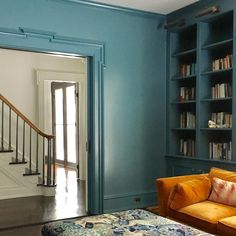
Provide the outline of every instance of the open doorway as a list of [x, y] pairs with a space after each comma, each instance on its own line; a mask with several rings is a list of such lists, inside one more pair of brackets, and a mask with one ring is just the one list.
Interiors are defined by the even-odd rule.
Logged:
[[[80, 73], [60, 71], [55, 71], [38, 69], [37, 72], [38, 96], [39, 108], [39, 125], [45, 132], [54, 134], [58, 136], [56, 140], [57, 149], [56, 154], [57, 163], [67, 167], [78, 168], [77, 175], [79, 179], [87, 181], [87, 155], [86, 144], [88, 139], [87, 136], [87, 121], [88, 117], [87, 110], [87, 76], [86, 72], [87, 66], [87, 60], [83, 58], [82, 63], [84, 73]], [[55, 111], [58, 115], [58, 118], [56, 122]], [[57, 98], [55, 103], [55, 97]]]
[[[55, 143], [56, 175], [57, 182], [56, 195], [57, 201], [61, 206], [66, 199], [67, 204], [74, 204], [73, 208], [78, 208], [79, 214], [84, 215], [87, 210], [88, 198], [87, 189], [87, 152], [86, 148], [87, 138], [87, 120], [88, 116], [87, 111], [87, 73], [76, 73], [72, 71], [46, 70], [38, 69], [37, 72], [39, 103], [39, 117], [40, 125], [46, 132], [51, 132], [56, 136]], [[84, 67], [83, 71], [87, 72], [87, 59], [75, 58], [75, 60], [80, 60], [80, 65], [82, 62]]]
[[60, 82], [51, 82], [52, 100], [52, 121], [53, 133], [56, 137], [55, 148], [55, 155], [56, 163], [66, 167], [78, 168], [79, 163], [78, 162], [78, 145], [75, 145], [78, 143], [77, 120], [77, 104], [78, 104], [77, 100], [79, 97], [76, 86], [76, 83], [70, 82], [72, 83]]
[[[74, 140], [70, 134], [67, 138], [67, 145], [63, 146], [63, 149], [67, 148], [67, 166], [57, 166], [57, 183], [56, 196], [55, 201], [50, 199], [50, 212], [48, 209], [48, 202], [40, 201], [42, 212], [43, 221], [47, 221], [65, 218], [78, 217], [86, 214], [86, 206], [88, 197], [87, 192], [87, 155], [86, 151], [87, 131], [87, 120], [88, 116], [87, 111], [87, 58], [83, 57], [55, 55], [45, 53], [41, 53], [4, 49], [0, 49], [0, 58], [1, 64], [4, 69], [0, 71], [1, 78], [7, 78], [0, 81], [1, 92], [7, 98], [41, 130], [49, 134], [53, 134], [52, 115], [52, 103], [51, 88], [53, 83], [67, 84], [64, 90], [75, 90], [80, 97], [75, 97], [75, 94], [69, 93], [69, 97], [67, 96], [68, 105], [74, 107], [74, 116], [68, 115], [67, 121], [62, 124], [70, 124], [70, 128], [68, 127], [68, 133], [74, 133]], [[32, 204], [41, 197], [32, 197]], [[19, 152], [22, 152], [22, 145], [19, 145]], [[77, 166], [80, 162], [80, 171], [77, 171]], [[72, 107], [67, 112], [73, 113]], [[23, 134], [19, 133], [19, 137], [23, 137]], [[70, 102], [75, 98], [74, 103]], [[33, 151], [37, 148], [33, 146]], [[35, 223], [37, 223], [37, 219], [34, 219]]]

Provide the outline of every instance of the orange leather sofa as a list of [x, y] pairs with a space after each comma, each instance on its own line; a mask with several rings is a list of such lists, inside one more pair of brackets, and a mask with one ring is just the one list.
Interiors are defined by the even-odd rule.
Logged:
[[217, 234], [223, 236], [236, 236], [236, 207], [231, 206], [215, 202], [208, 200], [211, 189], [211, 184], [213, 177], [236, 183], [236, 172], [228, 171], [217, 168], [212, 168], [209, 173], [205, 174], [192, 175], [172, 177], [162, 178], [157, 179], [156, 182], [158, 196], [159, 210], [159, 214], [161, 215], [192, 226], [213, 234]]

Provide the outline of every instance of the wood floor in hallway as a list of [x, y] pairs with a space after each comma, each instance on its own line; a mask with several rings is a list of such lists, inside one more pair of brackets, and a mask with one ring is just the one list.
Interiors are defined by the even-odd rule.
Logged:
[[86, 215], [85, 186], [85, 181], [81, 181], [77, 179], [77, 174], [75, 170], [69, 168], [57, 167], [57, 178], [56, 197], [46, 197], [38, 196], [14, 199], [0, 200], [0, 236], [10, 236], [14, 235], [35, 236], [41, 235], [40, 230], [43, 223], [61, 219], [80, 217]]

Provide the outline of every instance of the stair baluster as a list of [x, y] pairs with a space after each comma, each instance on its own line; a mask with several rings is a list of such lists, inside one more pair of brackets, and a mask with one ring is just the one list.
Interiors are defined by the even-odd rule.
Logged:
[[22, 151], [22, 162], [25, 162], [25, 120], [23, 123], [23, 136]]
[[9, 128], [8, 126], [9, 130], [9, 135], [8, 140], [9, 138], [8, 143], [9, 144], [8, 147], [9, 152], [11, 149], [11, 121], [12, 123], [11, 118], [11, 111], [12, 111], [10, 107], [9, 108]]
[[29, 173], [32, 173], [32, 129], [30, 126], [30, 136], [29, 151]]
[[39, 136], [37, 132], [37, 137], [36, 143], [37, 141], [36, 146], [36, 173], [38, 173], [39, 172], [38, 167], [38, 158], [39, 144], [39, 137], [38, 136]]
[[1, 150], [4, 150], [4, 103], [2, 100], [2, 120], [1, 135]]
[[16, 153], [15, 151], [16, 155], [15, 162], [18, 163], [18, 135], [19, 121], [19, 117], [17, 114], [16, 119]]
[[48, 138], [48, 149], [47, 164], [47, 185], [50, 186], [51, 184], [51, 178], [48, 177], [51, 176], [51, 139]]
[[43, 137], [43, 159], [42, 157], [43, 162], [42, 175], [42, 180], [43, 178], [42, 183], [44, 186], [45, 182], [45, 137]]
[[52, 139], [53, 145], [53, 158], [52, 156], [53, 164], [53, 186], [57, 185], [56, 184], [56, 150], [55, 146], [56, 148], [55, 144], [56, 146], [55, 139], [56, 138]]

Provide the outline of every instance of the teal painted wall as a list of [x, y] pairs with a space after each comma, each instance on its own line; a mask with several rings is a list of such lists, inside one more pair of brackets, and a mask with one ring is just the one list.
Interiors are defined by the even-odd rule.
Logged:
[[[104, 104], [104, 153], [103, 157], [104, 165], [103, 175], [104, 181], [104, 211], [117, 210], [156, 204], [155, 179], [165, 175], [165, 164], [164, 160], [165, 146], [165, 121], [166, 65], [165, 61], [166, 31], [159, 25], [165, 20], [165, 16], [122, 10], [108, 9], [65, 1], [49, 0], [1, 0], [0, 15], [0, 27], [18, 30], [18, 28], [22, 27], [53, 32], [62, 36], [78, 38], [85, 40], [95, 40], [105, 43], [105, 50], [106, 68], [103, 73], [103, 87], [102, 85]], [[8, 43], [14, 47], [18, 45], [18, 39]], [[140, 203], [133, 200], [137, 197], [141, 197]], [[37, 45], [43, 49], [45, 45]]]

